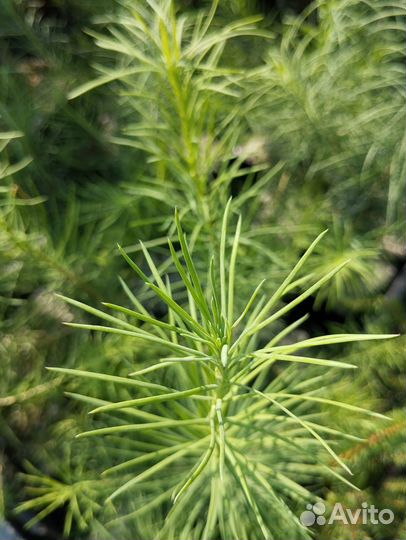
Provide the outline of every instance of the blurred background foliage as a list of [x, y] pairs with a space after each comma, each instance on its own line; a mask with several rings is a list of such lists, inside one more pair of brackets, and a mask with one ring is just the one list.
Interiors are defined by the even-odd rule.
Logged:
[[[106, 525], [114, 516], [114, 510], [103, 504], [110, 482], [98, 479], [101, 468], [115, 459], [113, 449], [71, 440], [88, 422], [81, 406], [63, 396], [63, 388], [74, 392], [78, 383], [47, 373], [45, 365], [85, 368], [125, 375], [134, 363], [143, 364], [154, 348], [122, 339], [75, 332], [61, 324], [78, 316], [53, 294], [58, 291], [96, 306], [100, 302], [129, 303], [117, 275], [126, 279], [135, 294], [159, 317], [159, 309], [121, 260], [115, 248], [117, 242], [136, 258], [139, 252], [138, 239], [142, 239], [165, 269], [168, 256], [166, 237], [173, 237], [173, 208], [177, 205], [201, 266], [218, 243], [219, 225], [227, 199], [233, 194], [233, 209], [244, 213], [240, 258], [239, 287], [242, 302], [265, 276], [267, 291], [273, 291], [313, 238], [327, 226], [330, 231], [309, 263], [316, 277], [350, 257], [349, 265], [294, 314], [312, 313], [303, 328], [307, 335], [340, 331], [404, 333], [405, 259], [404, 226], [405, 131], [404, 7], [400, 2], [335, 0], [319, 2], [224, 0], [210, 22], [211, 39], [195, 37], [212, 2], [178, 0], [173, 34], [163, 31], [147, 2], [124, 1], [2, 0], [0, 7], [0, 434], [0, 513], [26, 538], [108, 538]], [[396, 522], [389, 527], [356, 526], [351, 538], [387, 540], [402, 538], [405, 494], [404, 423], [404, 338], [385, 343], [341, 348], [336, 354], [345, 359], [355, 355], [361, 366], [356, 375], [340, 380], [341, 391], [349, 400], [389, 414], [394, 422], [360, 427], [368, 439], [364, 445], [346, 441], [341, 450], [353, 465], [357, 494], [335, 483], [316, 487], [329, 503], [340, 501], [350, 506], [361, 500], [396, 510]], [[156, 510], [138, 512], [129, 499], [124, 527], [128, 538], [135, 531], [146, 540], [155, 534]], [[128, 19], [135, 10], [144, 18], [145, 32], [134, 30]], [[97, 393], [97, 380], [80, 384], [81, 393]], [[346, 531], [325, 529], [323, 538], [340, 539]], [[335, 423], [344, 425], [352, 420], [336, 414]], [[116, 389], [107, 390], [113, 401]]]

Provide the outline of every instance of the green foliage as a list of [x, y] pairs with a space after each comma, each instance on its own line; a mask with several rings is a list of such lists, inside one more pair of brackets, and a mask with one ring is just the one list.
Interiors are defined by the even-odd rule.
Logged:
[[[279, 40], [269, 50], [265, 66], [260, 69], [253, 83], [266, 85], [257, 115], [252, 117], [257, 121], [256, 130], [265, 125], [270, 134], [268, 142], [273, 153], [288, 161], [294, 175], [301, 171], [305, 187], [313, 191], [328, 192], [328, 198], [356, 222], [368, 214], [374, 213], [379, 223], [386, 214], [386, 222], [391, 224], [401, 215], [404, 204], [402, 196], [405, 159], [404, 112], [404, 65], [399, 62], [404, 52], [404, 5], [400, 2], [379, 1], [372, 3], [362, 3], [354, 1], [315, 2], [301, 16], [286, 22]], [[366, 189], [371, 191], [369, 198], [362, 196]]]
[[[0, 513], [35, 527], [39, 520], [50, 536], [73, 538], [184, 538], [309, 538], [401, 538], [404, 507], [404, 430], [399, 411], [404, 406], [402, 338], [362, 343], [364, 338], [404, 332], [404, 307], [398, 299], [405, 256], [403, 247], [404, 105], [403, 64], [404, 6], [399, 2], [316, 1], [299, 16], [287, 12], [279, 19], [264, 2], [172, 2], [161, 0], [110, 2], [25, 2], [6, 0], [1, 3], [0, 133], [0, 394], [1, 464]], [[303, 528], [297, 520], [306, 505], [320, 499], [358, 507], [361, 500], [394, 510], [397, 519], [389, 527]], [[106, 310], [95, 309], [103, 299]]]
[[[353, 528], [357, 538], [401, 537], [402, 533], [404, 510], [405, 486], [401, 473], [405, 466], [404, 441], [406, 426], [403, 410], [395, 410], [392, 414], [392, 421], [390, 425], [371, 434], [364, 442], [352, 445], [343, 454], [343, 458], [348, 459], [360, 480], [361, 491], [357, 493], [346, 490], [339, 486], [334, 486], [327, 499], [328, 504], [332, 506], [338, 501], [349, 508], [359, 508], [364, 500], [372, 501], [376, 508], [389, 508], [394, 512], [395, 518], [392, 524], [388, 525], [356, 524]], [[334, 523], [324, 531], [327, 538], [341, 538], [346, 532], [346, 527], [341, 523]], [[381, 474], [385, 469], [391, 471], [385, 475]], [[374, 482], [369, 481], [373, 478]]]
[[[94, 501], [99, 497], [96, 480], [83, 480], [83, 471], [79, 472], [78, 480], [65, 483], [54, 479], [44, 475], [39, 471], [30, 468], [30, 472], [21, 476], [26, 485], [26, 492], [30, 499], [16, 507], [16, 513], [32, 510], [38, 513], [27, 523], [27, 527], [31, 527], [46, 517], [58, 508], [66, 507], [66, 514], [63, 532], [66, 536], [70, 534], [73, 520], [80, 530], [86, 530], [90, 522], [94, 519], [93, 514], [100, 506]], [[60, 469], [56, 474], [60, 476]], [[71, 475], [70, 469], [68, 474]]]
[[[289, 507], [290, 502], [305, 504], [313, 495], [296, 480], [307, 476], [330, 475], [354, 487], [345, 477], [327, 465], [323, 451], [348, 473], [349, 469], [332, 448], [331, 437], [358, 439], [355, 435], [347, 435], [325, 425], [321, 417], [314, 421], [318, 403], [341, 408], [357, 413], [382, 416], [349, 403], [331, 400], [327, 377], [314, 370], [305, 370], [302, 365], [347, 369], [357, 366], [338, 361], [294, 354], [299, 350], [355, 341], [372, 340], [394, 336], [346, 334], [329, 335], [296, 342], [289, 339], [289, 335], [303, 322], [303, 318], [286, 327], [263, 346], [258, 348], [259, 333], [316, 291], [344, 266], [339, 265], [281, 308], [274, 310], [286, 293], [297, 288], [301, 269], [323, 235], [319, 235], [270, 299], [258, 295], [261, 286], [256, 288], [241, 314], [234, 315], [235, 275], [238, 271], [236, 264], [241, 223], [239, 218], [230, 253], [226, 251], [230, 203], [226, 207], [222, 225], [219, 255], [211, 259], [207, 288], [201, 283], [177, 214], [176, 221], [180, 250], [178, 254], [169, 239], [172, 259], [188, 295], [189, 309], [184, 308], [173, 298], [171, 284], [161, 276], [147, 250], [141, 245], [153, 278], [149, 278], [133, 260], [120, 248], [124, 257], [136, 273], [165, 304], [168, 312], [166, 318], [154, 319], [140, 304], [137, 311], [109, 303], [105, 306], [127, 316], [125, 320], [65, 297], [66, 301], [115, 326], [106, 326], [72, 323], [67, 325], [89, 330], [113, 333], [156, 344], [161, 355], [144, 369], [130, 373], [130, 377], [119, 377], [106, 373], [52, 367], [55, 372], [70, 374], [136, 389], [137, 396], [114, 402], [108, 400], [72, 394], [76, 398], [93, 405], [92, 415], [121, 413], [120, 422], [81, 433], [78, 437], [101, 435], [117, 437], [122, 448], [141, 441], [155, 449], [106, 469], [103, 474], [118, 477], [125, 474], [119, 486], [109, 497], [109, 502], [138, 488], [150, 500], [161, 501], [161, 491], [174, 502], [159, 535], [175, 539], [186, 534], [190, 538], [229, 537], [274, 538], [286, 533], [299, 539], [309, 537]], [[169, 473], [164, 487], [162, 482], [148, 490], [144, 483], [174, 465], [178, 468], [175, 479]], [[207, 522], [203, 530], [201, 518], [189, 511], [196, 503]], [[239, 517], [244, 499], [248, 514], [247, 523]], [[260, 438], [258, 450], [248, 454], [252, 441]], [[147, 381], [150, 373], [158, 376], [159, 384]], [[278, 369], [278, 362], [292, 364], [292, 368]], [[141, 327], [127, 319], [144, 322]], [[237, 494], [231, 499], [226, 495], [231, 492]]]
[[172, 2], [160, 3], [152, 2], [145, 6], [129, 2], [118, 16], [97, 21], [108, 31], [107, 35], [91, 31], [98, 47], [116, 54], [113, 67], [98, 66], [101, 76], [71, 91], [68, 98], [73, 99], [99, 86], [116, 81], [123, 107], [131, 111], [130, 121], [123, 130], [122, 136], [112, 138], [113, 142], [140, 149], [153, 165], [153, 178], [148, 170], [145, 180], [131, 187], [131, 194], [154, 199], [168, 206], [170, 214], [174, 206], [180, 206], [185, 214], [190, 210], [194, 218], [205, 223], [214, 221], [222, 212], [228, 198], [227, 194], [231, 183], [238, 176], [252, 174], [262, 168], [250, 167], [246, 169], [240, 167], [246, 156], [242, 155], [233, 166], [229, 166], [231, 159], [235, 158], [234, 148], [242, 137], [242, 131], [246, 125], [245, 118], [252, 106], [249, 100], [242, 103], [244, 92], [242, 85], [247, 76], [246, 69], [221, 66], [224, 51], [229, 41], [245, 36], [267, 36], [266, 32], [258, 30], [254, 25], [260, 18], [252, 17], [217, 28], [212, 24], [217, 5], [216, 1], [208, 13], [193, 17], [177, 16]]

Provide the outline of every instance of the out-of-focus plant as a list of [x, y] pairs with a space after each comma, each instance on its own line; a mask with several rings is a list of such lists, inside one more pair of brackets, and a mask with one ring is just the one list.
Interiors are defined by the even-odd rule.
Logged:
[[241, 142], [247, 114], [252, 106], [251, 100], [241, 100], [244, 96], [243, 82], [247, 75], [247, 69], [222, 65], [225, 50], [229, 41], [246, 36], [269, 37], [269, 33], [258, 29], [255, 24], [260, 18], [255, 16], [233, 22], [217, 28], [214, 22], [218, 1], [213, 2], [210, 12], [194, 16], [177, 15], [173, 2], [151, 2], [145, 5], [140, 2], [125, 4], [125, 9], [115, 17], [101, 18], [98, 22], [104, 26], [105, 34], [89, 31], [98, 46], [114, 54], [113, 67], [97, 66], [101, 74], [98, 78], [72, 90], [68, 98], [73, 99], [101, 85], [115, 81], [122, 98], [122, 106], [131, 113], [130, 120], [123, 130], [123, 135], [112, 139], [116, 143], [132, 146], [143, 151], [154, 167], [145, 179], [130, 188], [133, 195], [153, 198], [170, 209], [177, 205], [207, 223], [215, 219], [213, 212], [220, 213], [227, 201], [230, 184], [240, 176], [252, 175], [265, 166], [242, 167], [246, 155], [236, 156], [235, 149]]
[[[357, 539], [386, 537], [401, 538], [404, 531], [405, 494], [404, 473], [406, 465], [404, 449], [404, 438], [406, 431], [406, 422], [401, 408], [396, 408], [397, 403], [403, 406], [404, 398], [399, 387], [402, 383], [402, 371], [399, 340], [377, 343], [345, 357], [347, 362], [356, 357], [360, 359], [360, 366], [352, 388], [344, 376], [341, 382], [341, 395], [358, 387], [359, 397], [366, 403], [380, 403], [380, 410], [386, 411], [391, 420], [388, 424], [381, 426], [376, 425], [367, 430], [364, 442], [346, 442], [339, 456], [348, 461], [357, 479], [360, 491], [356, 492], [335, 481], [332, 482], [326, 495], [327, 504], [331, 509], [337, 502], [348, 508], [359, 508], [366, 502], [380, 509], [387, 508], [393, 512], [394, 519], [388, 524], [358, 521], [351, 525], [351, 532]], [[323, 538], [336, 539], [348, 533], [348, 526], [336, 521], [323, 529]], [[341, 430], [350, 423], [337, 420]]]
[[[280, 35], [269, 49], [265, 65], [258, 70], [258, 79], [251, 78], [254, 91], [260, 86], [263, 98], [258, 102], [258, 115], [252, 115], [254, 130], [266, 130], [270, 153], [286, 160], [294, 174], [303, 179], [304, 188], [314, 193], [321, 192], [334, 202], [334, 207], [350, 217], [362, 229], [364, 216], [373, 213], [380, 220], [375, 224], [393, 224], [403, 212], [403, 179], [405, 175], [404, 92], [404, 58], [405, 8], [403, 2], [380, 0], [372, 3], [341, 0], [332, 2], [322, 0], [312, 3], [300, 16], [284, 20]], [[370, 196], [364, 197], [367, 189]]]

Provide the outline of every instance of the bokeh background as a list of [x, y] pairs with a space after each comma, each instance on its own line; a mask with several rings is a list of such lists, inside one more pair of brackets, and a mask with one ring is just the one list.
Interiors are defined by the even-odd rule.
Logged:
[[[174, 157], [169, 143], [160, 142], [151, 118], [166, 122], [161, 106], [151, 98], [159, 93], [159, 80], [139, 75], [125, 76], [83, 92], [85, 84], [113, 69], [126, 69], [119, 50], [113, 51], [97, 43], [112, 21], [133, 3], [108, 0], [0, 0], [0, 522], [0, 538], [57, 539], [64, 534], [70, 538], [91, 538], [96, 536], [103, 490], [92, 488], [78, 495], [81, 511], [71, 510], [72, 488], [82, 480], [97, 477], [97, 464], [71, 441], [87, 411], [64, 396], [68, 382], [44, 369], [48, 365], [123, 371], [129, 363], [142, 361], [143, 349], [111, 336], [106, 339], [62, 326], [79, 315], [54, 295], [57, 291], [95, 306], [102, 301], [127, 302], [117, 275], [125, 277], [139, 295], [149, 299], [116, 251], [117, 241], [136, 257], [141, 238], [163, 262], [168, 253], [163, 244], [172, 224], [173, 206], [186, 207], [190, 193], [181, 181], [182, 169], [160, 168], [159, 155]], [[220, 112], [238, 109], [240, 117], [233, 155], [207, 159], [207, 192], [225, 166], [239, 171], [221, 192], [218, 205], [208, 202], [213, 221], [230, 194], [237, 196], [259, 181], [258, 172], [281, 165], [271, 182], [261, 184], [254, 200], [243, 203], [248, 222], [260, 227], [255, 234], [246, 229], [246, 266], [242, 276], [248, 290], [266, 275], [270, 289], [278, 283], [312, 239], [327, 226], [330, 232], [310, 263], [317, 276], [342, 260], [352, 258], [346, 268], [302, 309], [313, 315], [304, 330], [310, 335], [339, 331], [404, 333], [405, 266], [404, 205], [405, 152], [404, 65], [404, 9], [400, 2], [331, 0], [312, 7], [308, 1], [223, 0], [213, 23], [220, 30], [232, 21], [258, 14], [263, 18], [254, 24], [265, 33], [233, 40], [222, 52], [221, 65], [248, 74], [232, 81], [243, 94], [248, 111], [226, 92], [219, 97], [202, 87], [201, 92]], [[351, 533], [353, 539], [396, 540], [405, 537], [404, 520], [405, 501], [404, 338], [344, 350], [346, 357], [356, 357], [361, 367], [351, 381], [342, 379], [342, 395], [389, 415], [393, 422], [364, 426], [368, 433], [365, 444], [349, 445], [343, 451], [353, 468], [361, 494], [337, 483], [319, 488], [330, 504], [337, 500], [356, 507], [361, 500], [392, 508], [397, 518], [391, 527], [353, 526]], [[176, 4], [179, 14], [195, 17], [209, 2], [179, 0]], [[47, 488], [57, 505], [36, 518], [48, 504], [35, 502], [38, 487]], [[323, 529], [323, 539], [343, 539], [345, 530]], [[69, 391], [75, 391], [75, 382], [69, 381]]]

